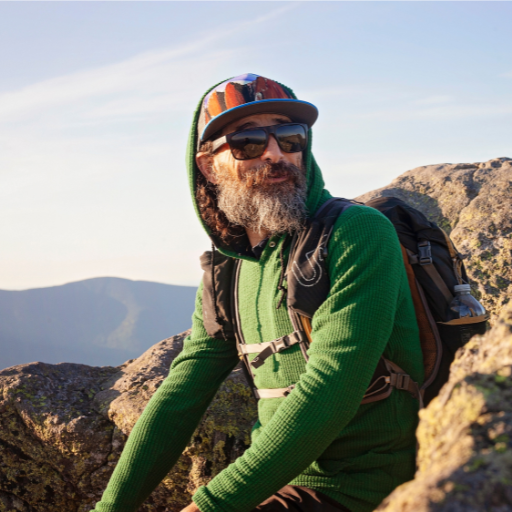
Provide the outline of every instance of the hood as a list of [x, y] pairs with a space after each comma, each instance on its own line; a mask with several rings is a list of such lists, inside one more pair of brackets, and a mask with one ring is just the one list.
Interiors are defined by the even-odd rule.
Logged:
[[[218, 85], [223, 81], [207, 90], [199, 102], [195, 111], [188, 141], [186, 160], [189, 181], [189, 185], [196, 214], [203, 228], [219, 251], [227, 256], [252, 260], [256, 259], [247, 251], [248, 239], [239, 243], [226, 244], [217, 236], [213, 235], [208, 227], [203, 220], [200, 214], [196, 199], [196, 188], [197, 176], [200, 171], [196, 164], [195, 159], [196, 150], [198, 146], [198, 126], [199, 118], [204, 97]], [[309, 217], [312, 217], [321, 205], [332, 196], [329, 193], [324, 187], [324, 182], [321, 171], [315, 160], [311, 150], [313, 137], [312, 131], [310, 128], [308, 139], [308, 145], [303, 154], [304, 161], [306, 169], [307, 191], [307, 198], [306, 205]], [[280, 84], [290, 94], [292, 98], [297, 99], [292, 90], [284, 85]]]

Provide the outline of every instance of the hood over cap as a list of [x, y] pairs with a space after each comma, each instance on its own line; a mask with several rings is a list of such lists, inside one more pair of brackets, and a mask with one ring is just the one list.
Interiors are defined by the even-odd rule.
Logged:
[[[270, 79], [249, 73], [223, 81], [209, 89], [202, 97], [195, 111], [189, 137], [186, 157], [190, 188], [195, 211], [205, 231], [219, 251], [228, 256], [253, 260], [255, 259], [251, 253], [247, 237], [243, 236], [238, 240], [227, 244], [218, 236], [211, 232], [201, 216], [196, 198], [197, 177], [200, 172], [195, 161], [195, 156], [201, 143], [207, 140], [224, 126], [239, 118], [254, 114], [272, 112], [284, 114], [294, 121], [305, 123], [311, 127], [318, 115], [316, 107], [310, 103], [298, 100], [291, 88]], [[309, 217], [313, 216], [320, 206], [332, 196], [325, 189], [321, 171], [314, 158], [311, 150], [312, 142], [312, 132], [310, 128], [307, 147], [303, 152], [303, 160], [306, 171], [307, 193], [306, 207]]]

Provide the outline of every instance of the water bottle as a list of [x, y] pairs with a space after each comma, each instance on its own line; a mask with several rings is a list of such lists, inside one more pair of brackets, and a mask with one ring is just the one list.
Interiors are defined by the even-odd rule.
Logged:
[[454, 286], [454, 290], [455, 296], [451, 302], [450, 307], [452, 319], [451, 323], [459, 323], [457, 320], [464, 320], [460, 323], [472, 323], [484, 321], [487, 318], [485, 309], [476, 298], [471, 295], [471, 289], [469, 284], [460, 284]]

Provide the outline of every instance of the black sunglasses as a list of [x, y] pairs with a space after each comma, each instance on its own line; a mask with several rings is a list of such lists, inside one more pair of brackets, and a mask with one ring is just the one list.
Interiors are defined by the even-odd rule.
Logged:
[[270, 134], [274, 135], [281, 150], [287, 153], [294, 153], [303, 151], [306, 148], [308, 128], [307, 124], [297, 123], [286, 123], [272, 126], [252, 128], [231, 133], [224, 136], [213, 141], [213, 152], [217, 151], [223, 144], [228, 143], [230, 147], [233, 157], [238, 160], [246, 160], [256, 158], [263, 154], [268, 144]]

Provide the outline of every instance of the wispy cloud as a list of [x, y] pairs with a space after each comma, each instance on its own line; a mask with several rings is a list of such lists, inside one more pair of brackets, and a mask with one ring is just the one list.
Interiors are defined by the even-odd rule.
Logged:
[[[233, 24], [228, 27], [220, 27], [201, 38], [175, 48], [165, 49], [146, 52], [120, 62], [59, 77], [33, 84], [16, 91], [0, 94], [0, 118], [2, 122], [20, 120], [43, 110], [66, 106], [80, 109], [81, 104], [87, 106], [87, 118], [147, 114], [164, 111], [183, 105], [192, 97], [197, 97], [198, 92], [189, 84], [201, 76], [208, 76], [220, 64], [242, 48], [212, 51], [215, 43], [280, 16], [298, 5], [293, 3], [247, 21]], [[102, 105], [91, 105], [86, 102], [102, 100]], [[131, 101], [126, 101], [129, 94]], [[198, 84], [202, 90], [204, 85]]]
[[4, 122], [35, 114], [40, 110], [72, 105], [76, 109], [80, 109], [80, 102], [101, 99], [107, 104], [107, 114], [110, 105], [115, 106], [120, 96], [139, 91], [144, 93], [144, 98], [138, 97], [136, 107], [125, 106], [130, 110], [137, 112], [141, 110], [141, 102], [151, 106], [150, 112], [156, 107], [150, 105], [156, 100], [166, 109], [172, 97], [172, 93], [179, 89], [186, 93], [187, 89], [186, 79], [190, 79], [190, 73], [197, 65], [202, 70], [204, 65], [209, 69], [216, 64], [218, 55], [209, 54], [207, 58], [198, 58], [191, 62], [184, 62], [182, 58], [190, 55], [198, 49], [196, 43], [193, 47], [174, 50], [149, 52], [119, 63], [48, 80], [26, 87], [18, 91], [0, 95], [0, 117]]

